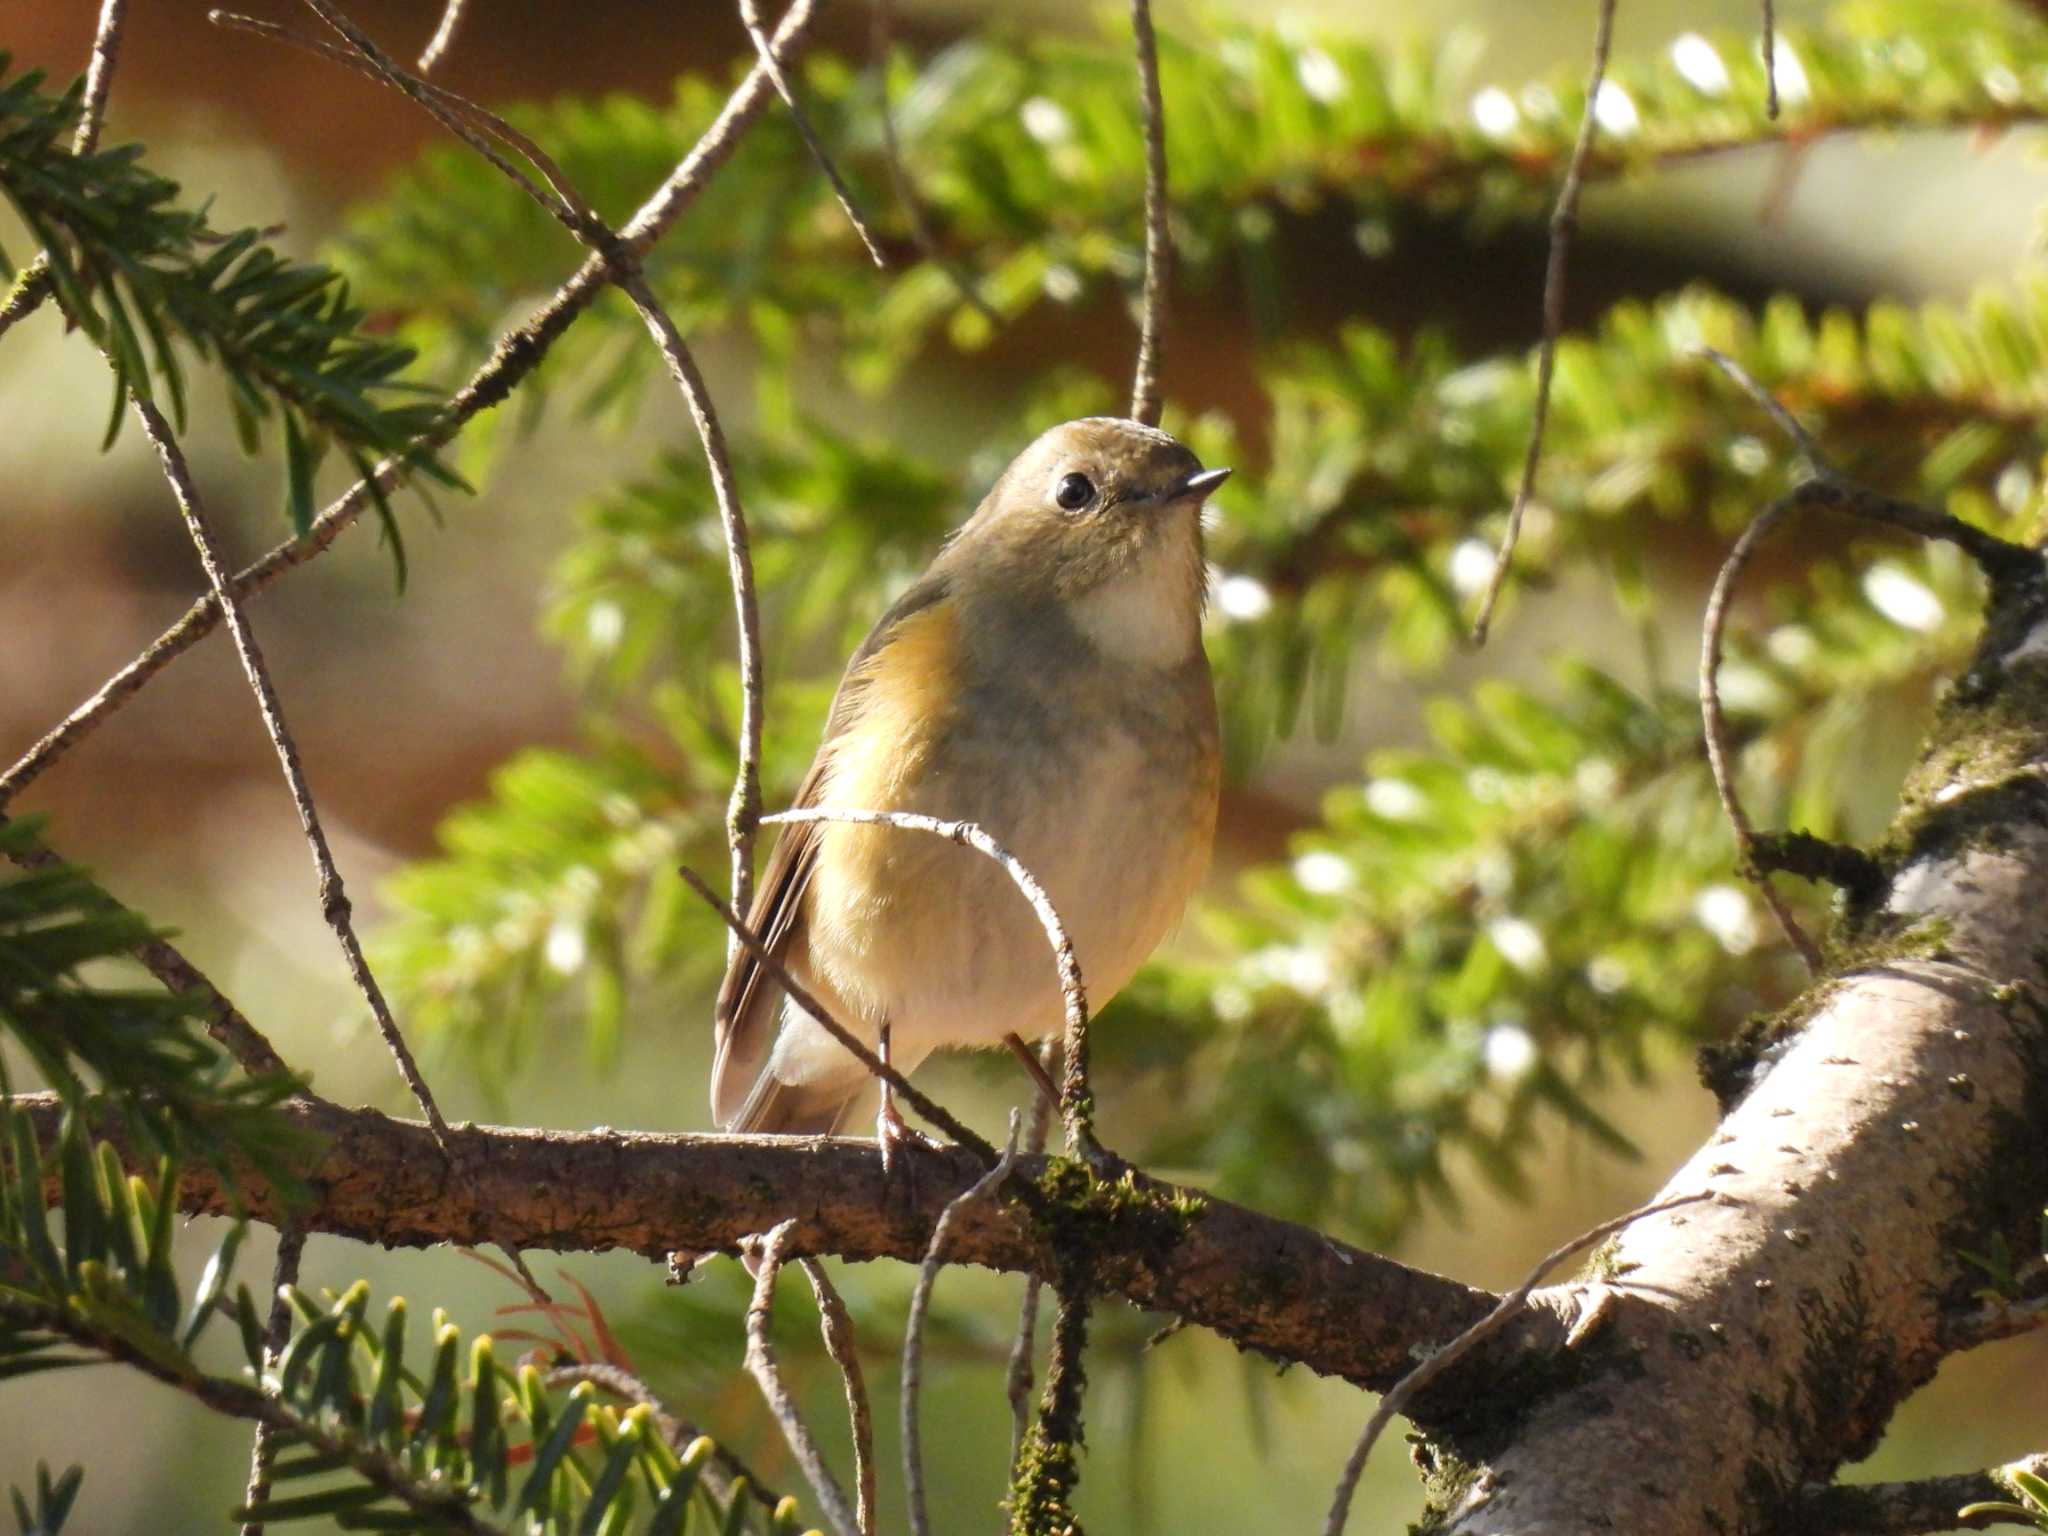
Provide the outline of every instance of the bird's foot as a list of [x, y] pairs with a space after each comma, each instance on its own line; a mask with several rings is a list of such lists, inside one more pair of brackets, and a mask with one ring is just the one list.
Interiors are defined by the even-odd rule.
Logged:
[[938, 1149], [940, 1143], [909, 1125], [894, 1104], [893, 1096], [885, 1092], [876, 1119], [876, 1133], [880, 1151], [885, 1182], [893, 1182], [900, 1173], [906, 1180], [914, 1195], [913, 1166], [906, 1148]]

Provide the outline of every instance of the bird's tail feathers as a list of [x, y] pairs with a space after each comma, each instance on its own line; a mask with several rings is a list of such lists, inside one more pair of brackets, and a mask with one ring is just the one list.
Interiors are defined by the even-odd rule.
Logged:
[[745, 1134], [830, 1135], [840, 1128], [868, 1081], [866, 1072], [858, 1069], [852, 1077], [831, 1076], [818, 1080], [790, 1084], [778, 1079], [771, 1066], [761, 1072], [737, 1113], [724, 1126], [728, 1131]]

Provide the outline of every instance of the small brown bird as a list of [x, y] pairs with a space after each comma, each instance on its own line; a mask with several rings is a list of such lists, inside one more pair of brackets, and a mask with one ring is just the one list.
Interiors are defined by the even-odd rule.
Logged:
[[[795, 801], [798, 806], [909, 812], [978, 823], [1036, 874], [1069, 929], [1092, 1003], [1107, 1002], [1177, 922], [1211, 854], [1220, 778], [1218, 718], [1199, 627], [1206, 587], [1200, 519], [1203, 501], [1226, 478], [1166, 433], [1129, 420], [1089, 417], [1051, 429], [1027, 448], [851, 657], [829, 715], [824, 741]], [[805, 822], [782, 829], [754, 903], [749, 924], [820, 1002], [906, 1072], [937, 1047], [1035, 1040], [1060, 1028], [1063, 1003], [1047, 939], [1025, 900], [993, 860], [942, 839], [900, 828]], [[801, 1134], [836, 1130], [869, 1081], [865, 1067], [791, 1001], [750, 953], [738, 952], [718, 994], [711, 1099], [715, 1120], [728, 1130]], [[885, 1094], [877, 1132], [887, 1141], [904, 1130]]]

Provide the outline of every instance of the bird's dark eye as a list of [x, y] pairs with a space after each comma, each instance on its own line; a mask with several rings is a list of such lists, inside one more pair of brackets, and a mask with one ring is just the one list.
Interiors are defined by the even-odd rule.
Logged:
[[1095, 486], [1086, 475], [1079, 473], [1068, 473], [1059, 480], [1055, 490], [1055, 500], [1059, 507], [1070, 512], [1082, 510], [1094, 499], [1096, 492]]

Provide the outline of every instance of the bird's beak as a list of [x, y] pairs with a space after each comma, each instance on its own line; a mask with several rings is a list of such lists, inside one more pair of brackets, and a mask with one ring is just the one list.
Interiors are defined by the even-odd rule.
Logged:
[[1231, 476], [1233, 471], [1228, 468], [1218, 468], [1198, 471], [1188, 476], [1175, 487], [1166, 499], [1176, 501], [1187, 499], [1203, 501]]

